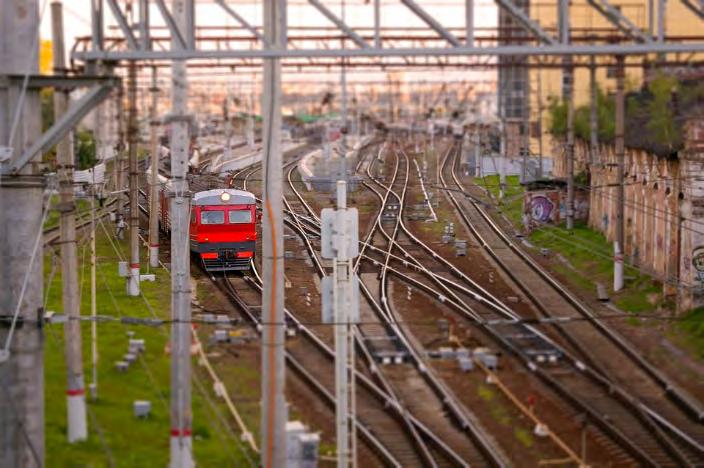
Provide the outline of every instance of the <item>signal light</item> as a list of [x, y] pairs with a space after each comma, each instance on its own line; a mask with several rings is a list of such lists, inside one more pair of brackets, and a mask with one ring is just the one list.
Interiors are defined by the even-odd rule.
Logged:
[[217, 259], [218, 257], [218, 253], [216, 252], [210, 252], [208, 253], [201, 253], [201, 258], [205, 260], [208, 259]]
[[254, 255], [255, 254], [251, 251], [242, 251], [236, 253], [236, 258], [252, 258]]

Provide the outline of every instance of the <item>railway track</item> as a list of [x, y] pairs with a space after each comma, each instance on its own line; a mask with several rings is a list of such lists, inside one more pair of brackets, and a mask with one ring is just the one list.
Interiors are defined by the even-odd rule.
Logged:
[[[627, 343], [595, 318], [592, 312], [552, 278], [504, 234], [479, 203], [470, 197], [458, 199], [452, 190], [447, 190], [446, 194], [466, 226], [495, 264], [533, 304], [543, 315], [551, 317], [583, 316], [589, 320], [560, 323], [559, 327], [560, 334], [579, 355], [578, 368], [602, 390], [595, 394], [593, 388], [581, 388], [583, 379], [574, 378], [572, 382], [562, 377], [562, 384], [587, 401], [598, 412], [606, 416], [612, 425], [618, 428], [633, 446], [630, 451], [640, 462], [652, 466], [694, 466], [704, 463], [702, 414], [697, 404], [679, 390]], [[455, 169], [459, 148], [454, 144], [446, 154], [439, 174], [443, 188], [467, 192], [457, 177]], [[591, 350], [600, 349], [599, 355], [610, 355], [610, 363], [599, 360]], [[454, 185], [448, 184], [444, 178], [448, 168]], [[554, 380], [559, 378], [556, 371], [548, 372]], [[608, 366], [616, 363], [620, 368]]]
[[[408, 406], [410, 411], [427, 421], [431, 428], [450, 446], [455, 450], [463, 462], [478, 466], [487, 465], [500, 466], [506, 464], [505, 458], [476, 423], [452, 394], [424, 362], [420, 352], [398, 325], [397, 315], [386, 293], [386, 274], [392, 270], [387, 263], [379, 262], [380, 268], [378, 286], [367, 285], [365, 280], [360, 283], [368, 305], [374, 309], [376, 317], [372, 323], [375, 327], [382, 319], [382, 325], [387, 333], [391, 332], [395, 340], [402, 344], [408, 356], [409, 365], [378, 367], [376, 359], [372, 365], [378, 378], [385, 378]], [[291, 179], [291, 170], [288, 177], [290, 187], [307, 213], [304, 218], [301, 214], [289, 211], [290, 223], [304, 236], [312, 230], [314, 234], [319, 227], [317, 215], [305, 201], [295, 187]], [[371, 245], [370, 240], [381, 226], [384, 202], [392, 192], [389, 186], [386, 198], [382, 197], [382, 205], [362, 247], [362, 257], [366, 247]], [[359, 325], [358, 347], [369, 350], [363, 337], [364, 325]], [[307, 247], [312, 257], [316, 257], [315, 249], [307, 241]], [[438, 423], [437, 414], [448, 414], [442, 423]], [[395, 182], [398, 172], [398, 165], [392, 177]], [[406, 186], [406, 181], [398, 180], [399, 186]], [[291, 208], [291, 204], [287, 202], [287, 208]]]
[[[426, 427], [422, 421], [409, 415], [395, 396], [388, 394], [384, 389], [380, 388], [365, 375], [358, 371], [358, 398], [362, 399], [359, 406], [357, 428], [370, 447], [389, 466], [466, 466], [459, 458], [453, 457], [443, 442]], [[333, 351], [319, 338], [286, 310], [287, 323], [289, 327], [295, 328], [302, 339], [288, 340], [286, 362], [334, 409]], [[250, 304], [240, 296], [244, 286], [241, 280], [234, 286], [228, 278], [224, 288], [233, 302], [253, 324], [259, 320], [259, 304]], [[444, 462], [439, 464], [423, 456], [424, 450], [418, 450], [431, 440], [434, 454]], [[246, 189], [247, 178], [259, 170], [256, 166], [242, 172], [242, 185]], [[260, 288], [258, 276], [255, 283], [250, 279], [242, 280], [255, 288]], [[253, 273], [257, 275], [257, 269], [253, 264]]]

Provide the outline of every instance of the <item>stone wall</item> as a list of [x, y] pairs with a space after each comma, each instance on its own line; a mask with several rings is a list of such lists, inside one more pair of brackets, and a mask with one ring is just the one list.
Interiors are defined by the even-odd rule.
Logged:
[[[641, 150], [625, 150], [625, 202], [624, 223], [626, 261], [663, 282], [665, 295], [677, 300], [679, 310], [687, 310], [704, 304], [704, 121], [688, 121], [684, 128], [685, 148], [676, 159], [658, 157]], [[593, 228], [603, 233], [609, 241], [614, 241], [617, 199], [616, 161], [613, 145], [602, 145], [595, 160], [589, 164], [588, 144], [578, 141], [575, 148], [575, 173], [588, 172], [589, 209], [588, 224]], [[553, 172], [555, 177], [564, 179], [566, 165], [561, 143], [555, 142], [554, 146], [556, 155]]]

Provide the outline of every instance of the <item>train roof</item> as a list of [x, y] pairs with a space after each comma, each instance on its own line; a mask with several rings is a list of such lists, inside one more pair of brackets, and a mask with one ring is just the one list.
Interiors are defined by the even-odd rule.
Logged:
[[[231, 205], [254, 204], [256, 201], [255, 196], [251, 193], [246, 191], [234, 189], [213, 189], [211, 190], [196, 192], [193, 197], [193, 204], [198, 206], [209, 205]], [[230, 195], [228, 200], [223, 199], [223, 194], [226, 193]]]

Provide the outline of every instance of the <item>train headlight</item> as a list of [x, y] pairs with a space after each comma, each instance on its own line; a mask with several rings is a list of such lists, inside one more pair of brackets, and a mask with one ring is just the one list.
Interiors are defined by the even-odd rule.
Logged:
[[223, 192], [221, 195], [221, 200], [224, 202], [226, 202], [230, 200], [230, 194], [227, 192]]

